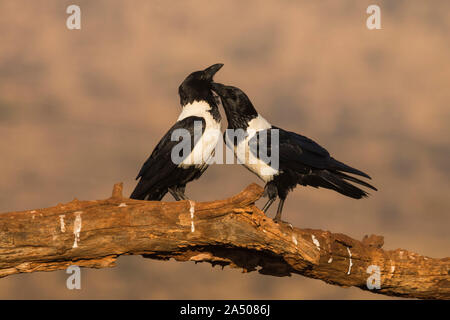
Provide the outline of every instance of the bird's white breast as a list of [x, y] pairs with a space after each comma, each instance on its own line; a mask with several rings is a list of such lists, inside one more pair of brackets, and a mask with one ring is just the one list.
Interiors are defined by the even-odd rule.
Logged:
[[257, 117], [248, 122], [248, 125], [247, 132], [250, 128], [250, 130], [257, 131], [269, 129], [273, 126], [266, 120], [262, 116], [258, 115]]
[[[262, 117], [258, 115], [255, 119], [252, 119], [249, 123], [246, 131], [247, 135], [235, 148], [235, 152], [236, 156], [241, 163], [247, 168], [254, 173], [264, 181], [267, 182], [272, 180], [274, 176], [278, 173], [278, 170], [273, 168], [268, 164], [261, 160], [253, 154], [250, 150], [249, 142], [255, 135], [258, 131], [270, 129], [272, 128], [271, 124], [266, 120]], [[270, 134], [270, 131], [267, 133]]]
[[182, 161], [179, 166], [184, 167], [188, 167], [194, 165], [198, 168], [204, 167], [211, 157], [218, 142], [221, 137], [220, 126], [220, 122], [215, 120], [209, 111], [211, 108], [209, 104], [205, 101], [194, 101], [193, 103], [185, 105], [177, 121], [178, 121], [191, 116], [202, 117], [205, 121], [205, 130], [191, 152], [191, 154]]

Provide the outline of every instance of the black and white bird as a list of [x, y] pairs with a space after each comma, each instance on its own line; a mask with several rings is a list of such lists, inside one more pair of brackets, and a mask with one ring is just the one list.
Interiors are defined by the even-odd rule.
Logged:
[[[176, 122], [163, 137], [157, 145], [150, 156], [143, 165], [136, 179], [140, 180], [129, 198], [144, 200], [161, 200], [168, 191], [177, 201], [187, 199], [185, 192], [186, 183], [199, 178], [208, 167], [208, 162], [211, 157], [220, 138], [220, 122], [221, 118], [216, 99], [211, 90], [213, 76], [224, 64], [215, 64], [203, 70], [191, 73], [179, 87], [180, 103], [182, 107], [182, 111]], [[188, 152], [180, 151], [177, 155], [182, 159], [179, 161], [173, 161], [173, 149], [181, 142], [171, 136], [176, 132], [188, 133], [191, 141], [187, 141], [190, 148]]]
[[[258, 113], [245, 93], [238, 88], [217, 83], [213, 83], [213, 90], [220, 96], [228, 121], [228, 129], [237, 130], [241, 129], [245, 132], [240, 139], [238, 134], [235, 139], [225, 137], [226, 144], [232, 147], [239, 162], [265, 182], [265, 193], [270, 198], [262, 209], [265, 213], [278, 196], [280, 200], [274, 221], [280, 222], [284, 203], [289, 192], [298, 185], [328, 188], [353, 199], [358, 199], [368, 196], [367, 192], [350, 183], [351, 182], [364, 186], [376, 191], [375, 187], [357, 178], [345, 173], [350, 173], [371, 179], [366, 173], [351, 167], [331, 157], [328, 151], [309, 138], [295, 133], [287, 131], [272, 125]], [[270, 159], [278, 155], [278, 165], [274, 166], [260, 155], [270, 154]], [[272, 136], [271, 132], [278, 132], [278, 144]], [[262, 154], [260, 150], [266, 150]]]

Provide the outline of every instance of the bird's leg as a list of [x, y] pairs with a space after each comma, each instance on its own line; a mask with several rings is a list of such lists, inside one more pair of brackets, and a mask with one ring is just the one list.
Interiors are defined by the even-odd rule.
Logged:
[[275, 222], [279, 222], [283, 221], [281, 219], [282, 211], [285, 199], [281, 199], [280, 197], [280, 199], [276, 215], [274, 219]]
[[264, 191], [264, 195], [266, 195], [270, 198], [269, 199], [262, 209], [262, 210], [265, 214], [269, 208], [276, 199], [277, 197], [278, 192], [276, 186], [272, 183], [270, 182], [266, 184]]
[[180, 201], [181, 200], [176, 190], [175, 188], [175, 190], [171, 188], [168, 188], [169, 193], [173, 196], [176, 201]]
[[179, 197], [183, 200], [189, 200], [189, 199], [183, 192], [179, 191], [178, 194]]
[[281, 217], [284, 203], [285, 199], [280, 198], [280, 200], [277, 211], [275, 218], [273, 219], [275, 223], [284, 224], [293, 229], [293, 227], [291, 223], [281, 220]]
[[176, 191], [178, 196], [183, 200], [189, 200], [189, 199], [185, 194], [185, 184], [184, 186], [180, 186], [176, 187]]
[[269, 199], [266, 203], [262, 209], [262, 210], [265, 214], [269, 208], [275, 200], [277, 198], [269, 198]]

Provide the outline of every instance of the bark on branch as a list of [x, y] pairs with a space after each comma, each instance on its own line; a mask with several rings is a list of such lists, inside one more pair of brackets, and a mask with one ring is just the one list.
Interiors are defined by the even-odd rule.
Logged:
[[319, 230], [293, 228], [275, 223], [261, 212], [253, 203], [262, 196], [263, 189], [254, 183], [233, 198], [210, 202], [181, 201], [177, 202], [155, 202], [134, 200], [122, 197], [122, 184], [115, 184], [111, 199], [90, 201], [74, 201], [48, 208], [0, 214], [0, 277], [25, 272], [62, 270], [73, 264], [94, 268], [112, 267], [119, 255], [142, 255], [147, 258], [158, 259], [173, 259], [181, 261], [208, 262], [212, 264], [240, 268], [247, 272], [258, 270], [261, 274], [279, 276], [298, 274], [341, 286], [354, 286], [377, 293], [388, 295], [429, 299], [450, 299], [450, 258], [439, 259], [427, 257], [402, 249], [387, 251], [382, 249], [383, 237], [371, 235], [359, 241], [342, 234]]

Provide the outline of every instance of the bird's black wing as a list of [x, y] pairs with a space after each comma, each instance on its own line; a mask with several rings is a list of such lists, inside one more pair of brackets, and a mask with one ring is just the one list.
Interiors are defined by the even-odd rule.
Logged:
[[[278, 130], [282, 131], [279, 138], [285, 142], [284, 149], [292, 148], [292, 143], [297, 145], [296, 151], [298, 154], [298, 147], [302, 150], [302, 154], [298, 160], [314, 168], [331, 170], [334, 171], [341, 171], [358, 175], [371, 179], [371, 177], [365, 173], [359, 170], [349, 166], [331, 157], [328, 151], [312, 140], [304, 136], [291, 132], [286, 131], [282, 129]], [[284, 139], [280, 138], [285, 137]]]
[[[279, 161], [280, 167], [288, 167], [299, 172], [306, 172], [310, 169], [323, 169], [335, 171], [341, 171], [351, 173], [370, 178], [368, 175], [363, 172], [334, 159], [327, 150], [309, 138], [293, 132], [287, 131], [278, 127], [272, 126], [272, 130], [278, 130], [279, 142]], [[267, 138], [268, 152], [277, 151], [273, 148], [272, 143], [271, 134], [269, 130], [264, 130], [258, 132], [254, 139], [258, 139], [258, 146], [261, 142], [261, 136], [264, 131], [267, 131]]]
[[[205, 120], [201, 117], [192, 116], [183, 119], [175, 123], [163, 137], [157, 145], [150, 156], [143, 165], [136, 179], [143, 176], [158, 170], [158, 166], [154, 166], [158, 164], [165, 166], [169, 163], [164, 163], [164, 161], [168, 161], [171, 165], [177, 166], [171, 160], [171, 154], [173, 147], [179, 143], [179, 141], [172, 141], [171, 137], [174, 131], [180, 129], [184, 129], [188, 131], [190, 135], [191, 139], [191, 150], [192, 150], [200, 137], [194, 137], [194, 130], [195, 122], [201, 123], [203, 133], [205, 129]], [[187, 157], [189, 155], [183, 155], [183, 159]], [[195, 140], [193, 139], [198, 138]]]
[[[326, 167], [330, 158], [328, 151], [307, 137], [272, 126], [272, 129], [258, 131], [255, 135], [249, 142], [250, 150], [259, 159], [261, 154], [271, 157], [272, 153], [276, 153], [278, 149], [279, 161], [280, 166], [286, 165], [295, 170], [304, 171], [306, 166], [319, 169], [322, 169]], [[277, 149], [275, 144], [276, 140], [275, 135], [278, 135], [278, 147]]]
[[[206, 124], [204, 118], [200, 117], [192, 116], [183, 119], [175, 123], [163, 137], [157, 145], [150, 156], [145, 162], [136, 178], [137, 179], [141, 178], [130, 198], [141, 198], [147, 194], [157, 182], [165, 179], [169, 179], [173, 172], [178, 168], [178, 164], [172, 161], [172, 150], [180, 141], [172, 141], [172, 135], [175, 130], [185, 129], [190, 134], [191, 142], [190, 140], [191, 152], [198, 141], [201, 135], [194, 135], [195, 125], [201, 125], [201, 133], [203, 134]], [[180, 154], [181, 158], [184, 159], [190, 154]]]
[[304, 136], [275, 127], [273, 128], [279, 130], [280, 158], [280, 163], [285, 162], [294, 165], [294, 163], [298, 163], [319, 169], [324, 169], [327, 167], [330, 157], [329, 152], [321, 146], [312, 140]]

